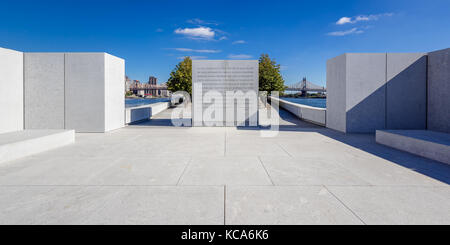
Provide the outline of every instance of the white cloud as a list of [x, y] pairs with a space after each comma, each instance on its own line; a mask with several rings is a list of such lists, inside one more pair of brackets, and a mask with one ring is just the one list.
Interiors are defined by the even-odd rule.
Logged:
[[236, 40], [238, 41], [235, 41], [231, 44], [244, 44], [247, 42], [243, 40]]
[[181, 60], [187, 58], [185, 57], [189, 57], [193, 60], [206, 59], [209, 57], [203, 56], [180, 56], [182, 57], [178, 57], [176, 58]]
[[206, 21], [198, 18], [194, 18], [194, 19], [187, 20], [187, 24], [188, 23], [196, 25], [217, 25], [215, 26], [219, 25], [215, 22], [211, 21]]
[[218, 53], [222, 51], [220, 50], [203, 49], [198, 49], [182, 48], [172, 48], [175, 50], [180, 52], [184, 52], [201, 53]]
[[352, 22], [351, 18], [347, 17], [343, 17], [337, 21], [336, 24], [338, 25], [342, 25], [347, 23], [351, 23]]
[[344, 36], [352, 34], [360, 34], [364, 32], [364, 31], [361, 30], [357, 28], [353, 28], [349, 30], [341, 31], [331, 32], [326, 35], [335, 36]]
[[364, 21], [374, 21], [378, 20], [383, 17], [388, 17], [393, 16], [393, 13], [382, 13], [384, 14], [366, 15], [360, 15], [353, 17], [343, 17], [339, 19], [336, 23], [336, 25], [340, 25], [349, 24], [347, 23], [353, 24]]
[[210, 39], [214, 39], [215, 35], [215, 31], [208, 27], [204, 27], [200, 26], [202, 27], [192, 28], [183, 28], [185, 29], [179, 28], [174, 31], [177, 34], [183, 35], [189, 38], [196, 39], [204, 39], [208, 40]]
[[252, 57], [251, 55], [243, 54], [232, 54], [228, 55], [228, 58], [231, 59], [251, 59]]

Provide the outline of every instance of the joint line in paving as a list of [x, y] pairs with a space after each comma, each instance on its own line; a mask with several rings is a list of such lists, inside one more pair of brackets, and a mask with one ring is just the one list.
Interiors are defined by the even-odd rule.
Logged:
[[178, 180], [176, 185], [179, 186], [180, 183], [183, 176], [187, 170], [187, 169], [189, 166], [193, 158], [191, 156], [185, 167]]
[[227, 132], [225, 128], [225, 132], [224, 145], [224, 156], [226, 156], [226, 151], [227, 137]]
[[224, 225], [226, 225], [226, 185], [224, 185]]
[[276, 144], [290, 157], [293, 158], [293, 156], [286, 150], [277, 142]]
[[268, 172], [264, 164], [263, 163], [263, 162], [260, 156], [258, 156], [258, 159], [266, 173], [273, 186], [275, 186], [274, 182]]
[[368, 225], [363, 221], [364, 220], [360, 217], [351, 209], [340, 199], [326, 186], [324, 185], [322, 186], [335, 198], [348, 210], [356, 217], [365, 225]]

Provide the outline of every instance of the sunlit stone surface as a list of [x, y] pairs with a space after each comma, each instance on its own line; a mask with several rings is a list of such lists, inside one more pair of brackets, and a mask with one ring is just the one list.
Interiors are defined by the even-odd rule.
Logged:
[[193, 97], [193, 122], [194, 126], [228, 126], [245, 125], [246, 120], [248, 125], [253, 126], [257, 126], [257, 107], [258, 85], [258, 61], [254, 60], [211, 61], [207, 60], [194, 60], [192, 67]]

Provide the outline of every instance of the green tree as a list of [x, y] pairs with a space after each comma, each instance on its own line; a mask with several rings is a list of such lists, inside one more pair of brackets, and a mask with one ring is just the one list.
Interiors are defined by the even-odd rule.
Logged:
[[280, 65], [273, 60], [271, 60], [268, 54], [262, 54], [259, 60], [259, 90], [262, 91], [272, 92], [273, 91], [278, 91], [282, 94], [285, 90], [284, 80], [280, 72]]
[[190, 57], [186, 57], [184, 60], [179, 63], [171, 73], [167, 83], [168, 89], [168, 90], [172, 92], [183, 91], [189, 92], [187, 93], [192, 94], [192, 61]]

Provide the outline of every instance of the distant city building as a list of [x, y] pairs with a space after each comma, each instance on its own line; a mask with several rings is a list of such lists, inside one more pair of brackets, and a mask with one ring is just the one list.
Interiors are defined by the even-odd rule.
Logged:
[[130, 90], [131, 85], [132, 83], [131, 78], [130, 80], [128, 76], [125, 76], [125, 92], [129, 92]]
[[126, 88], [134, 94], [139, 96], [142, 97], [169, 97], [171, 93], [167, 90], [167, 86], [166, 84], [162, 84], [158, 85], [157, 82], [157, 78], [150, 75], [149, 80], [147, 83], [142, 83], [138, 80], [134, 80], [132, 81], [127, 76], [126, 79]]
[[157, 78], [153, 76], [150, 76], [149, 79], [148, 84], [153, 85], [157, 85]]
[[[149, 85], [152, 86], [156, 86], [157, 84], [157, 78], [153, 76], [150, 76], [148, 82]], [[155, 89], [151, 89], [147, 92], [149, 92], [149, 95], [154, 96], [159, 96], [158, 92], [159, 91]]]
[[165, 97], [169, 97], [171, 96], [171, 92], [168, 90], [167, 89], [167, 83], [163, 83], [162, 85], [161, 83], [161, 87], [166, 88], [162, 90], [160, 90], [160, 96]]

